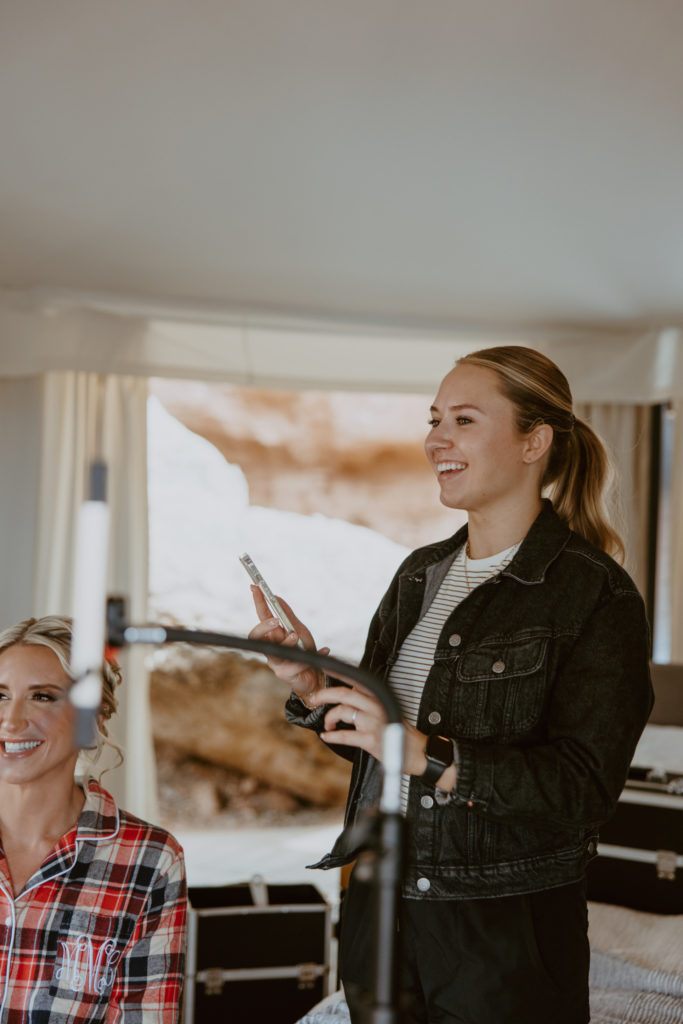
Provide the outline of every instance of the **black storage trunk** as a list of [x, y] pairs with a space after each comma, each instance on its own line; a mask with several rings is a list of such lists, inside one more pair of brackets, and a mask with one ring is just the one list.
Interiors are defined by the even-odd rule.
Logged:
[[314, 886], [307, 884], [267, 885], [258, 876], [248, 883], [221, 887], [189, 887], [190, 905], [183, 1024], [255, 1024], [262, 1021], [268, 1024], [293, 1024], [329, 992], [331, 917], [330, 906]]
[[643, 911], [662, 914], [683, 914], [683, 777], [634, 768], [631, 772], [613, 817], [600, 830], [599, 856], [588, 866], [588, 899], [624, 906]]

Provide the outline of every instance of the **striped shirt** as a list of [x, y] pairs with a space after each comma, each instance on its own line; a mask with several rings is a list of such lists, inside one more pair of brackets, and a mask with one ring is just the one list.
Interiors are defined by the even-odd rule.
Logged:
[[[469, 559], [466, 554], [466, 544], [461, 548], [443, 580], [428, 610], [405, 639], [390, 673], [389, 680], [401, 707], [405, 721], [417, 727], [418, 714], [425, 682], [433, 663], [439, 637], [448, 616], [476, 587], [498, 573], [511, 561], [519, 547], [519, 543], [501, 552], [483, 559]], [[410, 776], [403, 774], [401, 788], [401, 803], [404, 814], [407, 808]]]
[[92, 1024], [96, 1022], [137, 1024], [175, 1024], [178, 1018], [183, 968], [183, 947], [186, 912], [186, 886], [182, 849], [170, 834], [117, 809], [112, 797], [95, 780], [88, 781], [85, 803], [77, 824], [63, 836], [18, 896], [14, 897], [7, 863], [0, 845], [0, 1023], [5, 1024]]

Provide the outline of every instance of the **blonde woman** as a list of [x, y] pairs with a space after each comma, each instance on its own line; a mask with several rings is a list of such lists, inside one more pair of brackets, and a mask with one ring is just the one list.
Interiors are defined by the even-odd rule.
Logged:
[[[425, 450], [446, 506], [467, 511], [468, 524], [447, 540], [414, 551], [400, 567], [371, 624], [362, 665], [395, 689], [406, 720], [404, 799], [407, 844], [400, 923], [400, 977], [406, 1021], [475, 1024], [585, 1024], [589, 1020], [587, 919], [584, 872], [596, 852], [600, 824], [612, 814], [652, 702], [648, 630], [642, 598], [619, 562], [624, 548], [603, 510], [609, 460], [593, 429], [575, 417], [569, 383], [556, 365], [534, 349], [510, 346], [483, 350], [462, 358], [442, 382], [430, 411]], [[346, 865], [358, 855], [355, 822], [378, 799], [383, 715], [378, 701], [362, 689], [322, 678], [302, 664], [272, 661], [274, 671], [294, 688], [286, 709], [290, 720], [316, 731], [353, 765], [344, 832], [319, 867]], [[372, 986], [371, 893], [355, 871], [345, 900], [339, 965], [354, 1023], [362, 1018], [361, 993]], [[285, 635], [255, 590], [259, 622], [252, 636], [314, 648], [310, 631], [294, 617], [297, 634]]]
[[[178, 1019], [183, 963], [183, 945], [186, 911], [186, 885], [182, 850], [170, 834], [118, 809], [111, 795], [93, 778], [79, 779], [75, 774], [79, 753], [73, 744], [75, 712], [69, 700], [70, 619], [53, 616], [26, 620], [0, 633], [0, 990], [0, 1019], [6, 1024], [84, 1022], [171, 1024]], [[103, 663], [103, 694], [98, 723], [100, 743], [106, 740], [106, 722], [116, 710], [120, 671], [114, 663]]]

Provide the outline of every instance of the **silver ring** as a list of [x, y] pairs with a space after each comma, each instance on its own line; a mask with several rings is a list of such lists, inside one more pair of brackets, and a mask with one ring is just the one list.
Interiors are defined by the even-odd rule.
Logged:
[[354, 709], [354, 711], [351, 719], [351, 723], [355, 723], [358, 712], [358, 709]]

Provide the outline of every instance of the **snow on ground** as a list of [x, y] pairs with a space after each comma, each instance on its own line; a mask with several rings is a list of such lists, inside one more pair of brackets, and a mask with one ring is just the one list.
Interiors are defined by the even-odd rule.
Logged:
[[186, 428], [167, 412], [155, 397], [148, 400], [150, 563], [150, 613], [152, 618], [171, 616], [181, 625], [246, 635], [256, 621], [247, 576], [237, 557], [247, 550], [276, 594], [283, 596], [312, 631], [318, 646], [329, 645], [333, 655], [355, 663], [360, 658], [369, 621], [397, 566], [409, 550], [372, 530], [320, 515], [308, 516], [249, 505], [247, 481], [240, 467], [229, 464], [212, 444]]

